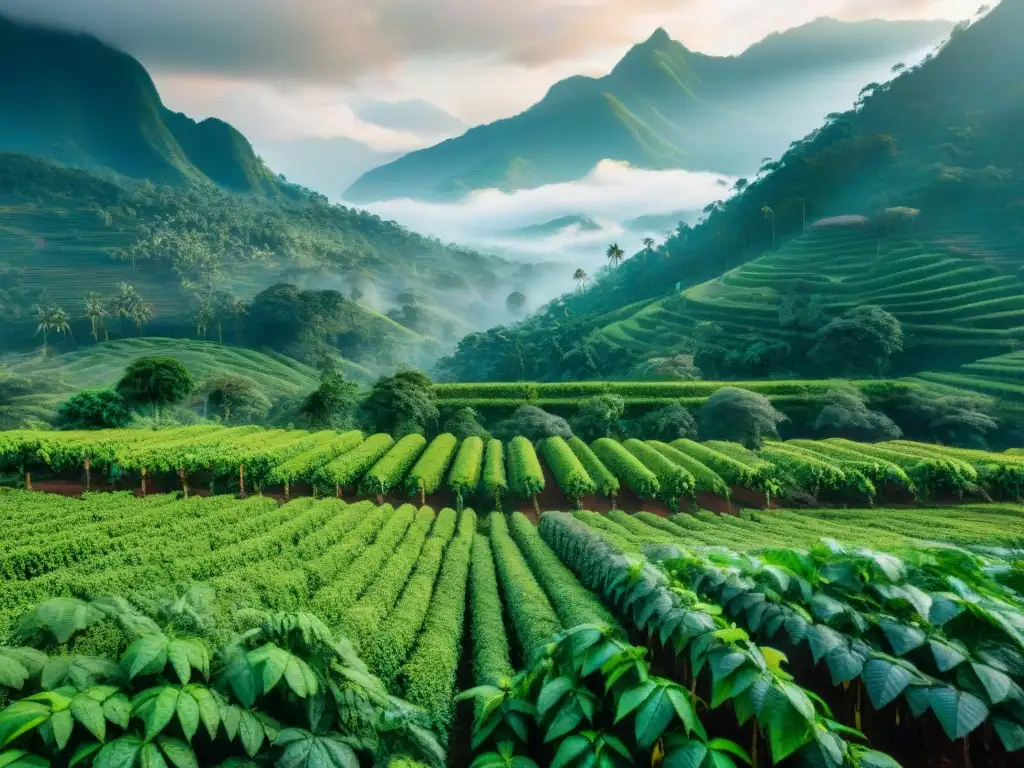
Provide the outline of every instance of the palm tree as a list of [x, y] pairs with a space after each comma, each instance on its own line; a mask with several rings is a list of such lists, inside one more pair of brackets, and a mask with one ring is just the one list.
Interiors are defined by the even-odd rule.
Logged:
[[59, 307], [55, 307], [51, 309], [51, 329], [64, 335], [71, 335], [73, 339], [70, 323], [71, 317], [66, 311]]
[[623, 258], [624, 256], [624, 252], [617, 243], [613, 243], [607, 248], [606, 255], [613, 267], [617, 267]]
[[98, 293], [90, 292], [85, 295], [85, 307], [86, 305], [85, 317], [90, 320], [92, 333], [94, 341], [98, 343], [98, 328], [107, 315], [107, 309]]
[[643, 274], [642, 275], [642, 284], [646, 285], [646, 259], [648, 255], [653, 249], [656, 241], [650, 237], [644, 237], [641, 242], [644, 247], [642, 261]]
[[573, 278], [577, 284], [577, 290], [584, 291], [586, 285], [589, 281], [589, 277], [585, 271], [581, 268], [579, 268], [573, 273]]
[[248, 306], [244, 300], [238, 297], [232, 297], [226, 306], [228, 314], [233, 318], [236, 334], [236, 344], [241, 346], [241, 335], [242, 317], [247, 314]]
[[772, 223], [772, 250], [776, 250], [776, 233], [775, 214], [772, 208], [769, 207], [767, 203], [765, 203], [761, 210], [766, 220], [770, 218]]
[[36, 309], [38, 322], [37, 331], [37, 336], [40, 331], [43, 335], [43, 344], [41, 352], [43, 358], [47, 356], [48, 340], [48, 331], [53, 329], [53, 322], [52, 311], [48, 308], [41, 306], [37, 306]]
[[152, 320], [154, 312], [151, 306], [142, 302], [140, 299], [133, 309], [131, 316], [136, 329], [137, 335], [141, 335], [141, 330], [145, 324]]

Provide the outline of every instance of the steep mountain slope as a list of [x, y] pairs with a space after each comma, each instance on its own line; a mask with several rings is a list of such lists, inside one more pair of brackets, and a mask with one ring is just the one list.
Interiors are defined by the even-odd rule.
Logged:
[[513, 189], [581, 177], [602, 159], [617, 159], [648, 169], [684, 168], [740, 174], [756, 168], [761, 157], [781, 151], [791, 138], [811, 128], [825, 113], [849, 103], [866, 76], [878, 76], [900, 59], [938, 41], [951, 26], [943, 22], [866, 22], [850, 24], [825, 19], [768, 38], [737, 57], [717, 57], [691, 52], [659, 28], [647, 41], [632, 48], [605, 78], [573, 77], [554, 84], [543, 100], [519, 115], [469, 130], [462, 136], [408, 155], [364, 175], [346, 191], [346, 199], [363, 202], [403, 196], [427, 199], [454, 198], [482, 185]]
[[198, 122], [164, 107], [150, 77], [138, 61], [88, 36], [16, 23], [0, 15], [0, 151], [14, 151], [49, 157], [64, 163], [90, 169], [105, 168], [130, 177], [168, 183], [205, 180], [235, 191], [277, 194], [279, 190], [273, 175], [261, 164], [245, 137], [228, 124], [213, 118]]
[[[1024, 341], [1024, 146], [1017, 138], [1024, 119], [1024, 60], [1018, 54], [1018, 30], [1024, 27], [1024, 1], [1006, 0], [968, 27], [960, 26], [938, 53], [884, 84], [870, 87], [852, 111], [833, 115], [729, 199], [709, 205], [696, 227], [683, 226], [648, 256], [641, 252], [595, 282], [585, 293], [564, 296], [519, 326], [469, 336], [439, 370], [449, 377], [468, 380], [533, 379], [623, 375], [640, 362], [697, 346], [696, 328], [701, 321], [711, 321], [721, 330], [718, 340], [735, 353], [731, 376], [823, 375], [805, 360], [809, 340], [818, 326], [851, 307], [870, 303], [884, 306], [904, 323], [909, 349], [899, 362], [902, 370], [951, 370], [974, 359], [1001, 354]], [[867, 220], [862, 229], [803, 231], [805, 222], [851, 214]], [[794, 309], [815, 304], [813, 325], [790, 325]]]

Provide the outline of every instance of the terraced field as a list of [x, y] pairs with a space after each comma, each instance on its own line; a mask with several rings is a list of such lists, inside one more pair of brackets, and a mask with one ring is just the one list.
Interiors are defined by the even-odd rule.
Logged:
[[610, 343], [650, 357], [672, 352], [681, 337], [700, 321], [713, 321], [730, 334], [755, 334], [785, 338], [793, 332], [779, 327], [779, 309], [788, 290], [799, 284], [805, 293], [820, 295], [824, 312], [833, 316], [865, 303], [881, 306], [900, 320], [908, 337], [908, 356], [927, 350], [932, 359], [945, 351], [962, 359], [965, 348], [980, 355], [1005, 352], [1024, 339], [1024, 283], [997, 260], [991, 262], [952, 247], [945, 236], [937, 246], [929, 237], [878, 240], [864, 230], [845, 228], [820, 228], [716, 279], [654, 303], [602, 329], [601, 334]]

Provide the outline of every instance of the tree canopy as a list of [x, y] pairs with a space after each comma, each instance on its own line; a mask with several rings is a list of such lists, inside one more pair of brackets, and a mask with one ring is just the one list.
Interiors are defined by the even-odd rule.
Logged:
[[130, 364], [116, 387], [117, 391], [130, 406], [137, 407], [145, 405], [153, 408], [155, 420], [159, 421], [161, 408], [182, 402], [195, 388], [196, 383], [183, 364], [173, 358], [163, 357], [141, 357]]

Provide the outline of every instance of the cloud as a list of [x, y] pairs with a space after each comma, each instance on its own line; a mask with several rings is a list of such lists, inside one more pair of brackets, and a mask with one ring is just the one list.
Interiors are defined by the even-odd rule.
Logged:
[[175, 74], [155, 77], [162, 99], [169, 108], [184, 111], [194, 117], [214, 116], [240, 127], [251, 141], [284, 141], [302, 138], [350, 138], [381, 152], [406, 152], [429, 145], [444, 136], [393, 129], [362, 119], [348, 103], [352, 95], [341, 89], [317, 86], [298, 86], [287, 89], [254, 80], [236, 80], [216, 77]]
[[[640, 232], [630, 232], [625, 222], [644, 215], [689, 211], [693, 221], [708, 202], [728, 196], [735, 179], [711, 173], [698, 173], [681, 170], [655, 171], [637, 169], [620, 162], [603, 160], [581, 181], [547, 185], [538, 188], [507, 193], [494, 189], [477, 191], [458, 203], [426, 203], [403, 199], [370, 204], [367, 209], [385, 219], [395, 220], [419, 232], [512, 258], [535, 261], [554, 261], [566, 264], [565, 283], [535, 289], [534, 293], [545, 292], [545, 300], [571, 285], [571, 272], [578, 266], [594, 272], [604, 264], [604, 251], [611, 240], [619, 240], [628, 253], [630, 237], [639, 251]], [[595, 229], [568, 227], [547, 237], [523, 237], [518, 231], [529, 225], [548, 223], [563, 216], [587, 216], [599, 226]], [[542, 296], [532, 295], [530, 300], [540, 300]]]
[[16, 17], [89, 32], [136, 55], [151, 69], [348, 84], [365, 75], [411, 59], [440, 58], [490, 64], [509, 62], [531, 67], [625, 46], [644, 38], [660, 23], [687, 44], [706, 52], [733, 52], [771, 31], [806, 22], [815, 16], [833, 13], [849, 19], [876, 16], [895, 18], [942, 16], [957, 18], [971, 13], [977, 0], [820, 0], [811, 3], [765, 3], [761, 0], [421, 0], [21, 0], [0, 0], [0, 10]]

